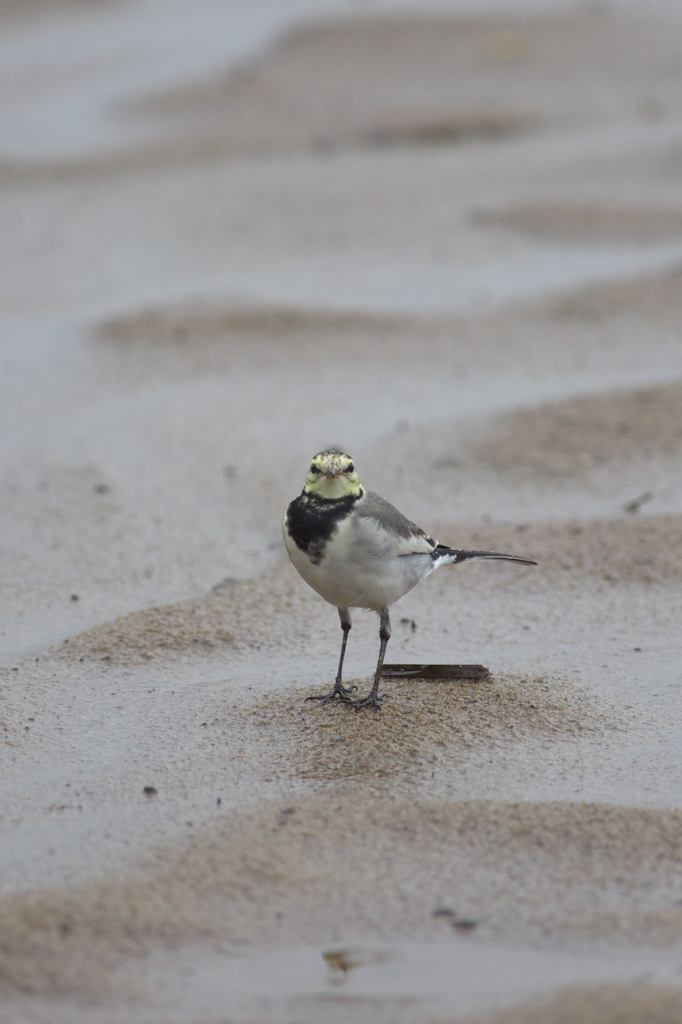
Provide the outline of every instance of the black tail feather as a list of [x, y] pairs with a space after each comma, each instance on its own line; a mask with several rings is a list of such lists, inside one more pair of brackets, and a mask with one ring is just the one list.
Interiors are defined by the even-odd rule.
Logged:
[[449, 548], [443, 545], [439, 545], [432, 551], [432, 558], [435, 560], [440, 557], [445, 556], [452, 556], [454, 565], [467, 560], [502, 560], [514, 562], [527, 565], [537, 565], [538, 563], [530, 559], [521, 556], [517, 556], [499, 552], [490, 551], [466, 550]]

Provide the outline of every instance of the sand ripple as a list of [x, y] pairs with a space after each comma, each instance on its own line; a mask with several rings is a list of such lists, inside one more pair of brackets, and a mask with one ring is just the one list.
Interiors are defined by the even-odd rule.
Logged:
[[[205, 597], [134, 612], [63, 642], [58, 657], [77, 667], [78, 663], [139, 664], [156, 659], [204, 657], [207, 653], [250, 650], [275, 651], [299, 647], [303, 638], [315, 635], [335, 650], [339, 631], [332, 609], [302, 585], [285, 561], [280, 566], [255, 580], [227, 580]], [[670, 515], [510, 525], [494, 524], [438, 523], [437, 534], [462, 546], [525, 552], [541, 562], [524, 581], [524, 588], [601, 585], [606, 581], [633, 585], [678, 584], [682, 579], [682, 516]], [[494, 586], [490, 576], [469, 574], [466, 587], [474, 592]], [[501, 580], [518, 576], [518, 567], [498, 567], [494, 585], [499, 586]], [[455, 571], [440, 573], [441, 586], [462, 584]]]
[[101, 992], [121, 958], [136, 957], [155, 946], [218, 938], [224, 942], [325, 943], [340, 929], [381, 939], [404, 934], [443, 938], [452, 933], [448, 917], [433, 913], [444, 906], [477, 923], [476, 935], [510, 939], [535, 936], [546, 942], [558, 936], [626, 938], [638, 942], [668, 942], [682, 939], [682, 909], [677, 898], [682, 877], [682, 813], [676, 811], [562, 803], [457, 802], [365, 795], [338, 790], [233, 812], [175, 847], [163, 849], [134, 876], [74, 887], [4, 897], [0, 903], [0, 976], [5, 985], [35, 992]]
[[481, 211], [475, 215], [475, 223], [488, 224], [526, 233], [545, 240], [576, 244], [624, 245], [645, 244], [682, 238], [682, 210], [677, 208], [653, 207], [589, 205], [552, 203], [535, 203], [496, 211]]
[[648, 983], [630, 984], [618, 984], [614, 983], [557, 993], [548, 999], [537, 1000], [530, 1004], [482, 1016], [467, 1018], [466, 1024], [577, 1024], [676, 1024], [682, 1017], [682, 989], [676, 986], [660, 987]]
[[631, 463], [635, 459], [645, 462], [661, 459], [679, 458], [682, 454], [682, 381], [663, 385], [576, 398], [539, 407], [520, 410], [502, 419], [494, 430], [473, 442], [470, 449], [472, 458], [496, 470], [514, 473], [524, 470], [541, 477], [577, 477], [585, 475], [599, 466]]
[[[640, 103], [643, 117], [657, 117], [677, 98], [671, 88], [677, 54], [674, 41], [650, 23], [581, 15], [510, 16], [473, 18], [388, 16], [307, 26], [291, 33], [259, 60], [232, 73], [172, 92], [137, 107], [138, 112], [153, 113], [179, 123], [210, 126], [213, 145], [222, 143], [226, 152], [239, 154], [346, 145], [439, 144], [475, 137], [497, 137], [570, 118], [590, 117]], [[641, 95], [655, 84], [667, 97], [647, 106]], [[309, 89], [311, 78], [318, 87]]]

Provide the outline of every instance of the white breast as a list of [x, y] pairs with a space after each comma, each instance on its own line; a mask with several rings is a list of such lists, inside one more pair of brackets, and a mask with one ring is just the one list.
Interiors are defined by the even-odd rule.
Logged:
[[429, 553], [400, 553], [406, 546], [403, 540], [383, 530], [375, 520], [351, 515], [341, 522], [336, 532], [326, 545], [320, 565], [313, 565], [306, 553], [298, 549], [286, 530], [286, 519], [283, 525], [284, 540], [292, 562], [305, 581], [325, 600], [338, 607], [360, 607], [378, 611], [391, 605], [433, 571], [434, 565]]

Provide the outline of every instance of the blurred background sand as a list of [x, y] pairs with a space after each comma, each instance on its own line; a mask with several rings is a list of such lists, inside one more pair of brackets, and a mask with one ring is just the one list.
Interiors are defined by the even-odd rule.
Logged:
[[[0, 4], [0, 645], [0, 726], [4, 735], [0, 859], [0, 980], [3, 1021], [168, 1024], [476, 1021], [480, 1024], [676, 1024], [682, 1017], [682, 642], [682, 18], [677, 4], [240, 0], [9, 0]], [[444, 542], [514, 551], [538, 559], [538, 569], [476, 564], [441, 572], [395, 606], [389, 661], [484, 662], [493, 674], [487, 683], [388, 681], [380, 716], [304, 703], [330, 685], [340, 641], [336, 612], [304, 586], [282, 552], [280, 516], [302, 485], [310, 455], [334, 443], [352, 453], [363, 480]], [[364, 689], [376, 656], [376, 619], [356, 613], [347, 671]]]

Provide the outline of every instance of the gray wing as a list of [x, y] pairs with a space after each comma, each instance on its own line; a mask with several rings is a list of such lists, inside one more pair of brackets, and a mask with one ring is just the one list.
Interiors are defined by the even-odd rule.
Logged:
[[436, 547], [437, 542], [414, 523], [409, 520], [398, 510], [383, 497], [371, 491], [366, 491], [362, 499], [356, 503], [354, 513], [359, 517], [373, 520], [385, 531], [397, 539], [398, 547], [398, 554], [430, 554]]
[[384, 498], [373, 492], [367, 490], [355, 507], [355, 513], [358, 517], [371, 520], [397, 540], [397, 555], [430, 554], [436, 564], [458, 563], [467, 560], [504, 560], [530, 565], [537, 565], [535, 561], [523, 557], [500, 552], [456, 549], [440, 544], [414, 523], [408, 519]]
[[456, 549], [440, 544], [414, 523], [408, 519], [384, 498], [374, 492], [366, 491], [364, 496], [357, 504], [355, 510], [357, 516], [371, 520], [397, 540], [397, 555], [430, 554], [435, 563], [456, 563], [467, 560], [504, 560], [530, 565], [537, 565], [535, 561], [523, 557], [500, 552]]

